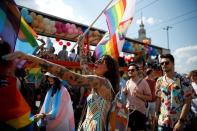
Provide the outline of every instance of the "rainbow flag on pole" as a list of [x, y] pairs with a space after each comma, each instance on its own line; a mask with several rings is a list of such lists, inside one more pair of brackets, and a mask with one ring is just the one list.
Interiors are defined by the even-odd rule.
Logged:
[[[133, 19], [134, 12], [135, 6], [135, 0], [119, 0], [119, 1], [105, 12], [105, 16], [106, 15], [109, 32], [106, 33], [103, 38], [98, 44], [95, 50], [96, 54], [97, 59], [98, 58], [105, 54], [111, 55], [113, 58], [118, 59], [119, 55], [119, 51], [120, 53], [122, 50], [123, 45], [125, 41], [126, 31], [127, 33], [128, 28], [131, 23]], [[125, 4], [120, 4], [120, 3], [124, 3]], [[125, 6], [120, 6], [120, 5], [124, 5]], [[117, 13], [112, 13], [112, 12], [116, 12]], [[115, 14], [119, 14], [120, 15], [115, 15]]]
[[17, 39], [28, 42], [34, 48], [38, 46], [37, 42], [35, 38], [37, 35], [33, 30], [25, 21], [22, 17], [21, 18], [20, 12], [16, 6], [15, 2], [12, 0], [2, 0], [0, 3], [0, 36], [2, 39], [10, 44], [12, 48], [12, 52], [13, 50], [14, 52]]
[[117, 28], [119, 25], [119, 24], [122, 20], [122, 18], [124, 14], [126, 6], [126, 0], [119, 0], [119, 1], [115, 3], [112, 7], [105, 11], [104, 14], [106, 15], [106, 19], [110, 35], [111, 36], [115, 33]]
[[118, 59], [119, 55], [119, 52], [121, 52], [123, 47], [124, 41], [125, 43], [125, 38], [126, 32], [132, 20], [133, 19], [129, 19], [129, 20], [124, 21], [119, 24], [119, 26], [116, 31], [111, 38], [108, 32], [107, 32], [97, 46], [95, 50], [96, 52], [96, 57], [99, 58], [103, 55], [106, 54], [107, 54], [111, 56], [115, 59]]

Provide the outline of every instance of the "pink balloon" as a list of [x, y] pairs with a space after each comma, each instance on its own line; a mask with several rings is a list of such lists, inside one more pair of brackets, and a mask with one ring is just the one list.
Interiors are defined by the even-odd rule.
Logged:
[[74, 34], [78, 34], [78, 30], [76, 29], [74, 29]]
[[75, 24], [71, 24], [72, 29], [73, 28], [76, 28], [76, 25]]
[[71, 25], [69, 24], [71, 23], [66, 23], [66, 28], [69, 29]]
[[61, 28], [57, 28], [57, 31], [55, 31], [59, 34], [63, 32], [62, 31]]
[[83, 34], [83, 30], [82, 32], [80, 29], [79, 34]]
[[61, 28], [61, 23], [60, 22], [56, 22], [55, 25], [56, 28]]
[[58, 25], [58, 22], [56, 20], [55, 22], [55, 26], [57, 29]]
[[63, 26], [62, 29], [62, 31], [66, 33], [67, 31], [67, 30], [66, 26]]
[[64, 24], [62, 22], [60, 25], [62, 29], [64, 28]]
[[68, 31], [69, 34], [73, 34], [73, 32], [74, 32], [72, 28], [69, 28]]

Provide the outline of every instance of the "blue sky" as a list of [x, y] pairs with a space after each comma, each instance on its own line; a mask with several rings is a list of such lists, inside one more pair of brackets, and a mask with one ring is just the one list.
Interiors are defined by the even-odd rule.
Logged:
[[[197, 0], [136, 0], [136, 8], [133, 22], [129, 29], [127, 33], [127, 37], [134, 38], [138, 38], [138, 32], [141, 15], [142, 11], [146, 32], [147, 32], [147, 37], [150, 37], [152, 40], [152, 44], [160, 47], [167, 48], [167, 39], [166, 30], [162, 29], [167, 26], [171, 26], [173, 28], [169, 30], [169, 46], [173, 55], [175, 56], [175, 67], [177, 72], [186, 73], [193, 69], [197, 69], [197, 25], [196, 27], [197, 19]], [[16, 3], [23, 6], [37, 10], [60, 17], [80, 23], [90, 25], [110, 0], [16, 0]], [[107, 25], [103, 14], [100, 19], [95, 23], [94, 27], [108, 31], [107, 30]]]

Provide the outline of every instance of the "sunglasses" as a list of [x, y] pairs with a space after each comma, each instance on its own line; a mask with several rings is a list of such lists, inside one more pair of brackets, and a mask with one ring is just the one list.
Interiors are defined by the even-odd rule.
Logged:
[[134, 72], [136, 70], [134, 69], [128, 69], [128, 71]]
[[162, 67], [165, 63], [165, 65], [169, 65], [170, 62], [168, 61], [164, 62], [161, 62], [160, 64]]
[[42, 71], [41, 69], [41, 73], [46, 73], [48, 71]]

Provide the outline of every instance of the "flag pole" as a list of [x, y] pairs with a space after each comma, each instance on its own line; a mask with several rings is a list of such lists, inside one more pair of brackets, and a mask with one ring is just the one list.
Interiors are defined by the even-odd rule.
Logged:
[[86, 36], [90, 29], [95, 23], [103, 13], [109, 6], [113, 1], [114, 0], [111, 0], [102, 11], [92, 23], [85, 31], [82, 35], [80, 35], [76, 43], [71, 50], [75, 48], [77, 44], [80, 44], [82, 39]]

